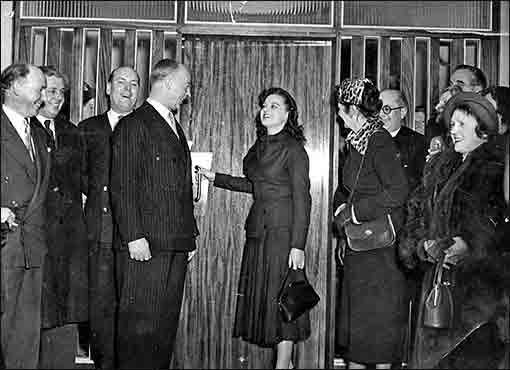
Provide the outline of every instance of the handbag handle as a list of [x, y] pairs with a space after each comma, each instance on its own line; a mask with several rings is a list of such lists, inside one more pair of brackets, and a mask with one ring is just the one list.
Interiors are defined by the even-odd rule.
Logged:
[[444, 262], [446, 255], [443, 251], [440, 256], [438, 261], [436, 263], [434, 274], [433, 282], [434, 296], [434, 305], [438, 304], [439, 293], [438, 284], [439, 286], [442, 282], [443, 268]]
[[297, 273], [299, 271], [302, 276], [302, 278], [294, 281], [303, 281], [308, 282], [308, 280], [306, 276], [306, 273], [304, 268], [302, 269], [293, 270], [292, 268], [288, 268], [287, 272], [279, 290], [278, 297], [282, 295], [281, 294], [283, 290], [287, 283], [287, 281], [292, 271]]

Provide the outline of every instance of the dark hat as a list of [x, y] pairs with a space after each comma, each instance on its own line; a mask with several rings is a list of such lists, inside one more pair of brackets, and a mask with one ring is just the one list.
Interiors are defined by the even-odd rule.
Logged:
[[497, 114], [492, 104], [484, 97], [479, 94], [468, 92], [459, 92], [450, 99], [447, 104], [443, 113], [444, 122], [449, 127], [452, 115], [456, 108], [460, 106], [468, 106], [471, 110], [482, 122], [478, 123], [484, 123], [491, 134], [497, 134], [498, 130], [498, 119]]

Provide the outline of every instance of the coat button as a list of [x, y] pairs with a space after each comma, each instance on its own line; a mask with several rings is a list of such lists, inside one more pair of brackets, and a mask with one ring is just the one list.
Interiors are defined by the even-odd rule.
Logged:
[[58, 192], [59, 191], [59, 187], [57, 187], [59, 186], [55, 187], [51, 190], [53, 190], [53, 192]]
[[160, 157], [158, 156], [156, 156], [156, 161], [159, 161], [160, 159]]
[[108, 187], [106, 186], [105, 185], [103, 189], [105, 192], [108, 191]]
[[107, 207], [104, 207], [103, 210], [104, 213], [108, 213], [108, 211]]

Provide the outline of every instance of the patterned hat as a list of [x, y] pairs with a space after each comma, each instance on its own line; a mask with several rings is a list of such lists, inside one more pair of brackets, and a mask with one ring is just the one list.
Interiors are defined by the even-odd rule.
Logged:
[[362, 99], [363, 93], [365, 87], [365, 83], [373, 85], [372, 81], [366, 78], [353, 79], [348, 78], [343, 80], [338, 89], [337, 94], [338, 94], [337, 98], [339, 103], [344, 104], [349, 104], [358, 105], [362, 103]]

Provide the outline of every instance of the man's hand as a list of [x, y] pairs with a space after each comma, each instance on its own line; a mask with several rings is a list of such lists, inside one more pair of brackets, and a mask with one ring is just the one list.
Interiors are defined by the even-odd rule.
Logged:
[[289, 255], [289, 259], [288, 264], [289, 264], [289, 268], [293, 268], [294, 270], [298, 269], [302, 269], [304, 268], [305, 260], [304, 251], [300, 249], [296, 248], [292, 248]]
[[131, 259], [138, 261], [148, 261], [152, 257], [151, 254], [148, 241], [144, 238], [141, 238], [128, 243], [129, 254]]
[[15, 221], [15, 217], [16, 217], [14, 213], [10, 208], [6, 207], [1, 207], [1, 223], [7, 223], [9, 227], [9, 228], [17, 226], [17, 224]]

